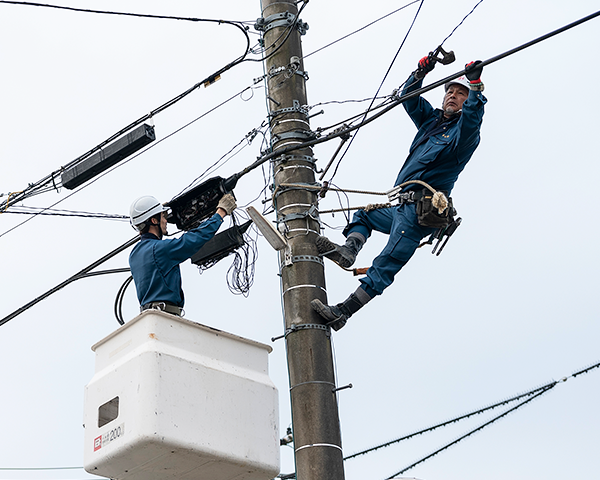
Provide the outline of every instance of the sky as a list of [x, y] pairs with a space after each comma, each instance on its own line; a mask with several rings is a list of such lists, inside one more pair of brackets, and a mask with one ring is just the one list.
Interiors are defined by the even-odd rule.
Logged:
[[[598, 18], [484, 68], [482, 78], [488, 100], [479, 146], [453, 191], [454, 203], [463, 222], [440, 256], [431, 255], [429, 247], [418, 251], [390, 288], [350, 319], [333, 337], [338, 385], [354, 385], [338, 394], [344, 455], [348, 455], [445, 421], [564, 377], [551, 391], [402, 475], [425, 480], [469, 480], [594, 478], [600, 466], [598, 454], [600, 368], [572, 379], [574, 372], [600, 361], [597, 282], [599, 267], [596, 180], [600, 174], [596, 140], [598, 62], [594, 59], [600, 23]], [[56, 170], [243, 54], [245, 37], [233, 26], [101, 15], [0, 3], [1, 194], [18, 191]], [[5, 470], [9, 468], [81, 467], [83, 463], [83, 390], [94, 374], [94, 355], [90, 347], [119, 327], [112, 308], [125, 273], [79, 280], [0, 327], [0, 479], [68, 480], [98, 478], [82, 470]], [[252, 81], [264, 74], [261, 62], [247, 62], [228, 71], [210, 88], [201, 88], [154, 118], [157, 137], [155, 146], [74, 194], [64, 189], [29, 198], [23, 205], [76, 211], [126, 215], [134, 198], [149, 194], [167, 202], [239, 143], [243, 147], [213, 174], [227, 177], [255, 161], [264, 147], [260, 133], [251, 143], [243, 139], [266, 119], [264, 88]], [[310, 1], [301, 15], [310, 28], [302, 38], [309, 104], [373, 98], [417, 11], [417, 3], [324, 50], [315, 51], [406, 4], [401, 1], [364, 2]], [[9, 211], [0, 216], [0, 317], [4, 317], [136, 235], [126, 221], [41, 215], [8, 232], [27, 218]], [[285, 345], [270, 338], [283, 334], [277, 253], [260, 237], [254, 283], [247, 298], [229, 292], [226, 277], [232, 257], [201, 274], [188, 262], [182, 264], [186, 318], [273, 346], [268, 368], [280, 396], [281, 435], [291, 423]], [[430, 72], [426, 84], [460, 71], [469, 60], [486, 60], [597, 11], [597, 1], [484, 0], [443, 45], [456, 53], [457, 62]], [[341, 188], [384, 192], [392, 187], [416, 130], [400, 107], [360, 130], [333, 180]], [[388, 95], [404, 82], [420, 58], [437, 47], [475, 6], [476, 0], [426, 0], [379, 94]], [[498, 409], [345, 462], [347, 480], [385, 479], [505, 411]], [[64, 0], [59, 5], [161, 15], [252, 21], [261, 16], [259, 1], [195, 2]], [[258, 169], [241, 179], [235, 191], [239, 204], [263, 209], [266, 170]], [[327, 260], [325, 270], [329, 301], [340, 302], [357, 287], [357, 279]], [[362, 112], [368, 103], [321, 104], [324, 113], [311, 119], [312, 129], [328, 126]], [[387, 237], [374, 234], [358, 257], [357, 266], [368, 266], [384, 245]], [[338, 242], [346, 219], [339, 214], [322, 214], [326, 235]], [[126, 320], [137, 316], [138, 306], [133, 288], [128, 289], [122, 306]], [[336, 140], [314, 148], [321, 169], [338, 145]], [[293, 449], [282, 446], [281, 472], [293, 472]], [[382, 196], [349, 195], [351, 206], [382, 202]], [[126, 268], [128, 250], [106, 263], [102, 268]], [[339, 207], [336, 195], [328, 195], [319, 206], [323, 210]], [[440, 87], [424, 95], [433, 105], [441, 105]], [[202, 116], [234, 95], [234, 100]]]

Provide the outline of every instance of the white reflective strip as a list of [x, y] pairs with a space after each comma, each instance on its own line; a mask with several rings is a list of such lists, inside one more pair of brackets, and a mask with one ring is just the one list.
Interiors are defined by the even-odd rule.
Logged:
[[303, 449], [315, 447], [332, 447], [337, 449], [343, 452], [342, 448], [340, 446], [333, 444], [322, 443], [318, 443], [316, 444], [312, 444], [299, 447], [294, 451], [297, 452]]
[[284, 291], [282, 295], [285, 295], [288, 291], [299, 288], [311, 287], [312, 288], [318, 288], [322, 290], [326, 293], [327, 293], [326, 289], [322, 287], [315, 285], [296, 285], [298, 286], [294, 286], [290, 287]]

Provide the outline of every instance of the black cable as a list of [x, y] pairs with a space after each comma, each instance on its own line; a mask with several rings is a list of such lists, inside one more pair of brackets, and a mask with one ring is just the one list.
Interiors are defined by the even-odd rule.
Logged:
[[[230, 23], [231, 21], [212, 19], [207, 19], [192, 17], [185, 17], [147, 14], [143, 14], [124, 12], [109, 11], [79, 8], [49, 4], [45, 4], [33, 2], [28, 2], [5, 0], [0, 0], [0, 3], [29, 6], [51, 8], [79, 12], [111, 15], [126, 16], [144, 18], [178, 20], [196, 22]], [[236, 23], [245, 23], [237, 21]]]
[[[401, 43], [401, 44], [393, 58], [369, 106], [364, 114], [363, 120], [365, 119], [370, 111], [377, 97], [395, 62], [407, 39], [416, 21], [423, 5], [424, 0], [421, 1], [412, 22]], [[330, 183], [335, 176], [341, 163], [354, 141], [360, 129], [360, 125], [356, 130], [354, 136], [350, 140], [344, 151], [338, 161], [334, 170], [334, 171], [329, 180]]]
[[[158, 114], [175, 104], [203, 85], [208, 86], [219, 78], [222, 73], [243, 62], [250, 50], [250, 39], [245, 26], [238, 22], [222, 20], [202, 19], [196, 19], [196, 21], [210, 22], [235, 26], [246, 36], [246, 47], [244, 53], [239, 57], [177, 96], [133, 122], [73, 161], [35, 183], [30, 185], [25, 189], [17, 194], [12, 198], [0, 205], [0, 209], [6, 209], [11, 205], [30, 197], [30, 192], [38, 188], [42, 188], [51, 181], [54, 183], [59, 174], [64, 170], [72, 167], [82, 161], [90, 155], [108, 144], [136, 126]], [[0, 3], [13, 3], [6, 0], [0, 0]], [[28, 4], [25, 2], [18, 2], [21, 4]], [[69, 10], [70, 7], [63, 7]]]
[[540, 387], [535, 388], [527, 392], [516, 395], [500, 401], [488, 406], [484, 407], [478, 409], [443, 422], [417, 431], [367, 449], [362, 451], [357, 452], [344, 458], [344, 460], [352, 459], [392, 445], [438, 429], [444, 427], [497, 408], [519, 400], [523, 398], [532, 396], [555, 386], [557, 382], [553, 381]]
[[430, 458], [458, 443], [468, 437], [479, 431], [520, 408], [530, 402], [551, 390], [555, 386], [557, 382], [555, 383], [528, 399], [522, 402], [492, 419], [458, 438], [433, 452], [401, 470], [386, 478], [386, 480], [391, 480], [398, 475], [402, 474], [419, 464], [424, 462]]
[[479, 1], [473, 8], [462, 20], [451, 32], [445, 39], [441, 42], [440, 47], [446, 42], [464, 22], [474, 11], [483, 1], [484, 0], [479, 0]]
[[[103, 219], [110, 220], [129, 221], [129, 217], [125, 215], [109, 214], [64, 210], [54, 210], [49, 208], [35, 207], [10, 207], [14, 210], [8, 210], [1, 213], [4, 214], [18, 214], [31, 215], [56, 216], [86, 218]], [[25, 209], [22, 211], [19, 209]]]
[[116, 169], [121, 167], [144, 153], [150, 149], [155, 147], [164, 141], [173, 136], [210, 113], [214, 111], [230, 101], [251, 87], [245, 87], [242, 91], [235, 94], [198, 117], [162, 138], [149, 145], [144, 149], [138, 152], [134, 155], [122, 161], [116, 165], [85, 183], [65, 197], [56, 202], [48, 207], [42, 207], [41, 211], [33, 215], [29, 218], [6, 231], [0, 234], [0, 238], [20, 227], [45, 211], [51, 209], [69, 198], [83, 189], [91, 185]]
[[[0, 320], [0, 326], [3, 325], [43, 300], [73, 282], [82, 278], [93, 275], [92, 270], [116, 255], [133, 245], [140, 240], [140, 236], [136, 234], [136, 236], [107, 254], [103, 257], [89, 265], [63, 282], [6, 316]], [[98, 272], [99, 275], [105, 272]], [[111, 271], [112, 273], [117, 271]]]
[[114, 307], [114, 311], [117, 321], [120, 325], [124, 325], [124, 321], [122, 313], [122, 305], [124, 296], [127, 289], [130, 284], [133, 280], [133, 276], [131, 274], [125, 281], [121, 286], [118, 291], [115, 301]]
[[414, 4], [419, 2], [421, 0], [415, 0], [383, 16], [356, 30], [328, 44], [304, 56], [306, 58], [327, 48], [363, 30], [396, 13]]

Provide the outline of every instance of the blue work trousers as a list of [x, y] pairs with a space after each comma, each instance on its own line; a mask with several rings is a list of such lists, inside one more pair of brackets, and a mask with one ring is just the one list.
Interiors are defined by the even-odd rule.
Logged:
[[368, 239], [374, 229], [390, 236], [384, 249], [374, 260], [372, 265], [368, 270], [365, 277], [360, 279], [362, 288], [372, 297], [382, 294], [383, 290], [393, 283], [395, 276], [410, 259], [414, 253], [422, 239], [435, 231], [435, 228], [423, 227], [418, 224], [415, 204], [404, 204], [404, 205], [378, 209], [369, 212], [362, 210], [357, 211], [353, 216], [352, 222], [345, 228], [343, 233], [347, 237], [350, 233], [358, 232]]

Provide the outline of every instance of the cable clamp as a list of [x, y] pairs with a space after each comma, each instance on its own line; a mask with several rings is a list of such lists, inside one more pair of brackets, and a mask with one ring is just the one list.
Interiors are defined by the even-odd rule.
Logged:
[[317, 138], [317, 134], [315, 132], [308, 130], [294, 130], [292, 131], [275, 134], [271, 137], [274, 143], [282, 140], [289, 139], [294, 139], [301, 140], [305, 141], [310, 140]]
[[312, 262], [317, 263], [323, 266], [324, 262], [322, 258], [318, 256], [306, 255], [297, 255], [292, 257], [292, 263], [301, 262]]
[[290, 334], [297, 331], [313, 329], [322, 330], [326, 332], [327, 336], [330, 336], [330, 329], [327, 325], [317, 324], [291, 324], [290, 328], [286, 330], [284, 334], [276, 337], [272, 337], [271, 340], [273, 342], [280, 339], [285, 338]]
[[276, 220], [277, 223], [285, 223], [292, 220], [303, 219], [309, 217], [316, 221], [319, 221], [318, 213], [318, 209], [316, 205], [312, 205], [310, 209], [303, 212], [293, 213], [284, 216]]
[[285, 108], [273, 111], [268, 114], [271, 119], [277, 116], [289, 113], [299, 113], [308, 116], [308, 110], [305, 106], [301, 106], [297, 100], [294, 100], [294, 107]]
[[308, 24], [304, 22], [300, 19], [296, 22], [296, 16], [292, 13], [288, 11], [271, 15], [265, 18], [258, 18], [254, 26], [255, 30], [265, 33], [274, 28], [281, 27], [290, 27], [295, 23], [300, 35], [305, 35], [309, 28]]
[[289, 329], [287, 329], [284, 336], [287, 338], [288, 335], [297, 331], [306, 330], [310, 330], [315, 329], [324, 331], [329, 334], [331, 329], [327, 325], [317, 324], [292, 324]]
[[316, 160], [314, 156], [302, 155], [285, 155], [285, 154], [271, 160], [275, 167], [290, 161], [305, 161], [309, 163], [314, 166], [316, 165]]

